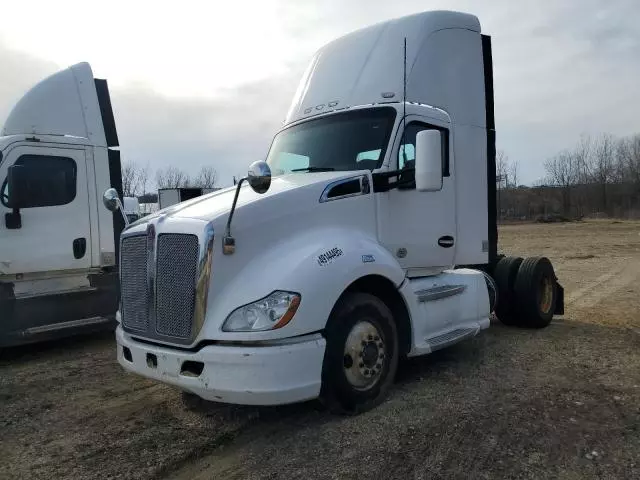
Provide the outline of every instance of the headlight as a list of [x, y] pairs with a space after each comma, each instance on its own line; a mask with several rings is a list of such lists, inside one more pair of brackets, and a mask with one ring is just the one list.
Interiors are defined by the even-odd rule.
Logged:
[[242, 332], [271, 330], [280, 328], [288, 324], [295, 314], [300, 303], [300, 295], [296, 293], [277, 291], [262, 299], [234, 310], [227, 318], [222, 327], [223, 331], [232, 332]]

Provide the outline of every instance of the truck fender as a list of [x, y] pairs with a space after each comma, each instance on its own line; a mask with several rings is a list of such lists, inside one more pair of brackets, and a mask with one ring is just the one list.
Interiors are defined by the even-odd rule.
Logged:
[[[343, 227], [328, 228], [324, 227], [294, 235], [259, 255], [231, 281], [211, 304], [212, 308], [208, 313], [201, 337], [228, 340], [265, 340], [292, 337], [320, 331], [324, 329], [332, 309], [344, 291], [356, 280], [369, 275], [377, 275], [387, 279], [398, 288], [405, 278], [404, 272], [394, 257], [367, 233]], [[222, 332], [223, 322], [234, 309], [265, 297], [276, 290], [293, 292], [301, 294], [301, 303], [291, 322], [280, 329], [261, 332]]]

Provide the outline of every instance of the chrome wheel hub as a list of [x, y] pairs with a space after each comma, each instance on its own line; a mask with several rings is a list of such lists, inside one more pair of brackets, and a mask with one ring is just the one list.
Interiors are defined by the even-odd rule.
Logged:
[[386, 358], [386, 354], [384, 340], [377, 328], [369, 322], [365, 321], [361, 321], [354, 326], [348, 336], [345, 344], [343, 364], [345, 375], [350, 384], [355, 388], [361, 390], [366, 390], [374, 386], [378, 381], [385, 364]]

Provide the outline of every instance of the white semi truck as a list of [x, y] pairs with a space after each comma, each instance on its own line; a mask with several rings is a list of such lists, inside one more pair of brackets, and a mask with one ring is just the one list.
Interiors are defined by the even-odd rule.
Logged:
[[0, 138], [0, 347], [25, 343], [99, 329], [116, 327], [115, 316], [118, 305], [118, 274], [117, 269], [119, 238], [125, 222], [120, 213], [113, 215], [102, 203], [103, 192], [111, 186], [121, 193], [121, 173], [117, 134], [106, 80], [94, 79], [89, 64], [83, 63], [57, 73], [41, 81], [21, 98], [5, 120]]
[[130, 226], [122, 233], [120, 253], [121, 302], [116, 333], [118, 361], [126, 370], [179, 387], [189, 397], [229, 403], [271, 405], [321, 398], [332, 409], [358, 413], [380, 402], [390, 388], [401, 358], [426, 354], [471, 337], [488, 327], [493, 309], [505, 323], [538, 328], [548, 325], [555, 313], [563, 313], [563, 293], [548, 259], [498, 256], [495, 195], [495, 147], [491, 44], [474, 15], [442, 11], [421, 13], [371, 26], [333, 41], [317, 52], [303, 77], [281, 131], [274, 137], [266, 161], [252, 164], [247, 178], [236, 186], [167, 208]]

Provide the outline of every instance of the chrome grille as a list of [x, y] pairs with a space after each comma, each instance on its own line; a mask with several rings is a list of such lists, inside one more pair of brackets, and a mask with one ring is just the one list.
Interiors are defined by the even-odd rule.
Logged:
[[199, 243], [197, 235], [168, 233], [158, 235], [156, 270], [156, 330], [158, 334], [185, 339], [191, 337], [194, 309], [196, 277], [199, 249]]
[[123, 238], [121, 246], [121, 259], [120, 272], [121, 286], [122, 320], [125, 327], [137, 330], [146, 331], [148, 327], [149, 316], [148, 309], [147, 266], [146, 235]]

